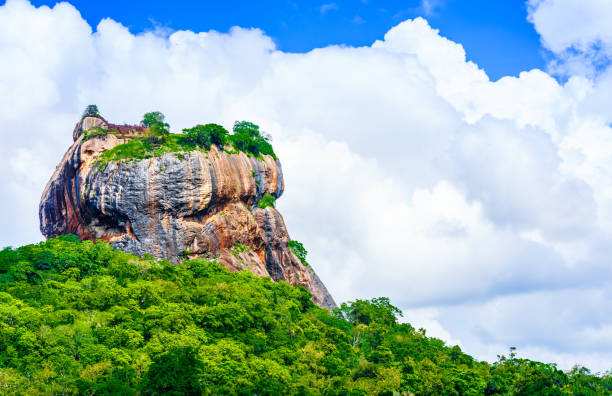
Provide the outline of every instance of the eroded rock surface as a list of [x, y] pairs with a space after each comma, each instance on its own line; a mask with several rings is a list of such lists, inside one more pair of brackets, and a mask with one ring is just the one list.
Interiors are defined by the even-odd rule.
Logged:
[[86, 117], [76, 125], [73, 135], [74, 143], [67, 151], [46, 187], [41, 200], [39, 213], [42, 233], [48, 238], [73, 232], [82, 239], [102, 239], [127, 252], [142, 256], [146, 253], [178, 263], [183, 256], [216, 258], [223, 265], [231, 270], [249, 269], [255, 274], [303, 286], [312, 293], [314, 302], [323, 307], [335, 307], [334, 301], [316, 274], [299, 260], [287, 246], [289, 238], [282, 216], [275, 208], [257, 209], [257, 202], [266, 193], [279, 197], [283, 193], [284, 185], [280, 163], [268, 155], [258, 160], [243, 153], [228, 154], [214, 146], [209, 152], [168, 153], [161, 156], [142, 160], [122, 160], [100, 167], [97, 158], [105, 151], [130, 139], [135, 127], [114, 128], [121, 132], [84, 140], [83, 131], [98, 126], [105, 128], [117, 127], [98, 117]]

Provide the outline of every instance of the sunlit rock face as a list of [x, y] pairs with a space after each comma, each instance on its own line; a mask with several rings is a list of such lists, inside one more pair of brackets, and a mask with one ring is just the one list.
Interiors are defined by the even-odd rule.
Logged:
[[[281, 214], [274, 208], [259, 209], [256, 204], [265, 193], [278, 197], [283, 193], [284, 185], [280, 162], [267, 155], [260, 161], [243, 153], [229, 154], [214, 146], [207, 152], [168, 153], [161, 156], [140, 160], [122, 160], [99, 166], [98, 157], [105, 151], [128, 140], [142, 129], [141, 127], [116, 126], [99, 117], [86, 117], [76, 125], [73, 135], [74, 143], [65, 154], [43, 192], [39, 213], [42, 232], [47, 238], [72, 233], [83, 239], [107, 241], [117, 248], [140, 256], [147, 254], [179, 263], [184, 256], [213, 258], [232, 271], [247, 269], [258, 275], [303, 286], [312, 293], [314, 302], [323, 307], [335, 307], [334, 301], [316, 274], [299, 260], [287, 246], [290, 239]], [[96, 126], [115, 129], [120, 133], [84, 139], [83, 131]], [[235, 243], [248, 247], [236, 249]]]

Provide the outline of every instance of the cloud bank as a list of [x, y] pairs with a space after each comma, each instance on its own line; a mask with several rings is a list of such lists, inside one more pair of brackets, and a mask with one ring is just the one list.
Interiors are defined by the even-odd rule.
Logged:
[[[0, 152], [5, 164], [0, 170], [0, 205], [5, 226], [0, 230], [0, 245], [19, 245], [40, 240], [36, 207], [44, 185], [70, 142], [72, 128], [86, 104], [96, 103], [106, 118], [119, 122], [136, 122], [145, 111], [162, 110], [174, 130], [210, 121], [230, 127], [234, 120], [251, 120], [271, 134], [285, 170], [286, 194], [277, 202], [293, 238], [302, 241], [310, 252], [309, 260], [338, 301], [387, 295], [405, 311], [405, 319], [485, 360], [516, 346], [527, 357], [559, 362], [565, 369], [578, 362], [599, 371], [612, 368], [611, 242], [612, 234], [612, 115], [606, 94], [612, 81], [606, 66], [591, 66], [607, 47], [590, 54], [592, 40], [606, 42], [606, 25], [557, 38], [555, 19], [560, 6], [554, 1], [529, 1], [530, 17], [552, 55], [549, 73], [568, 63], [567, 48], [587, 48], [572, 68], [564, 68], [567, 78], [562, 84], [545, 72], [537, 69], [491, 82], [483, 69], [468, 61], [462, 46], [443, 37], [422, 18], [402, 22], [369, 47], [330, 46], [302, 54], [282, 53], [261, 30], [234, 28], [229, 33], [178, 31], [167, 37], [152, 32], [136, 35], [120, 24], [107, 18], [93, 29], [69, 3], [37, 8], [24, 0], [10, 0], [0, 7]], [[576, 12], [566, 1], [566, 12]]]
[[592, 74], [609, 66], [612, 54], [612, 27], [609, 22], [612, 15], [612, 3], [606, 0], [591, 0], [587, 1], [575, 0], [528, 0], [529, 19], [534, 25], [541, 38], [543, 46], [552, 52], [554, 56], [550, 63], [551, 71], [565, 76], [575, 74]]

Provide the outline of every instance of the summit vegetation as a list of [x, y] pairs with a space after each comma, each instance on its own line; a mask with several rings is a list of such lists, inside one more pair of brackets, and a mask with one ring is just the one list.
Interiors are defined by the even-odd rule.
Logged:
[[[158, 157], [166, 153], [183, 153], [197, 150], [208, 151], [214, 145], [230, 154], [242, 152], [261, 160], [264, 155], [269, 155], [275, 159], [278, 159], [272, 147], [270, 136], [260, 130], [259, 126], [251, 122], [245, 121], [236, 121], [230, 134], [223, 126], [213, 123], [186, 128], [179, 134], [172, 133], [163, 113], [156, 111], [145, 114], [140, 124], [144, 128], [141, 132], [134, 130], [137, 134], [128, 136], [130, 140], [103, 153], [99, 158], [99, 162], [103, 165], [111, 161], [126, 160], [137, 160]], [[109, 134], [120, 135], [116, 128], [105, 129], [98, 126], [84, 132], [85, 140]], [[99, 116], [97, 105], [89, 105], [82, 116]]]
[[[608, 395], [612, 393], [611, 373], [595, 375], [582, 366], [565, 373], [554, 365], [519, 358], [514, 350], [492, 364], [474, 359], [456, 346], [450, 346], [399, 320], [401, 313], [386, 297], [348, 302], [331, 312], [313, 305], [306, 289], [252, 275], [249, 271], [230, 272], [214, 261], [195, 259], [176, 265], [147, 256], [142, 259], [115, 249], [103, 242], [80, 241], [71, 235], [13, 249], [0, 250], [0, 394], [5, 395], [281, 395]], [[293, 243], [292, 249], [306, 257], [302, 244]]]

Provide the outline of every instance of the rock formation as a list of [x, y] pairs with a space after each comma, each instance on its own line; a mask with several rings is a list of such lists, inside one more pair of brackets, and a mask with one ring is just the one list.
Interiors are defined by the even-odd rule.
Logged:
[[[141, 256], [146, 253], [178, 263], [186, 256], [192, 258], [201, 256], [216, 259], [231, 271], [247, 269], [258, 275], [303, 286], [312, 293], [314, 302], [323, 307], [334, 307], [335, 303], [325, 287], [311, 268], [302, 264], [288, 246], [289, 237], [282, 216], [272, 207], [258, 208], [257, 203], [264, 194], [270, 194], [278, 198], [283, 193], [284, 185], [280, 162], [267, 155], [261, 161], [243, 153], [229, 154], [215, 146], [208, 151], [193, 151], [181, 153], [169, 153], [143, 160], [119, 160], [99, 167], [98, 157], [105, 151], [134, 137], [143, 128], [112, 125], [100, 117], [86, 117], [76, 125], [73, 135], [74, 143], [65, 154], [43, 192], [39, 213], [42, 233], [48, 238], [71, 233], [78, 235], [82, 239], [105, 240], [117, 248]], [[83, 131], [96, 127], [116, 129], [117, 133], [85, 139]]]

